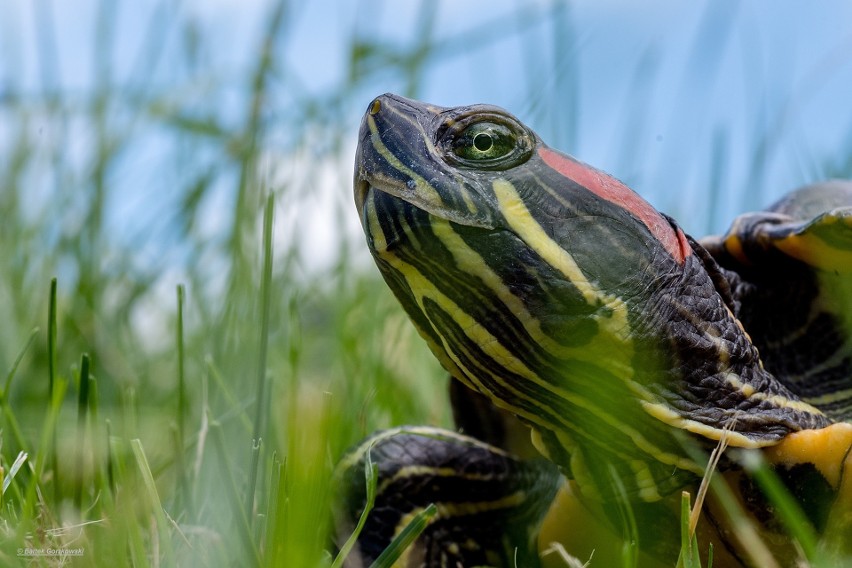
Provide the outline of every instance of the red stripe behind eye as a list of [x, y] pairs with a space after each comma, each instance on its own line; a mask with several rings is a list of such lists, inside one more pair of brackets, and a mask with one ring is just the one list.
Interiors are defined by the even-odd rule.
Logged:
[[562, 175], [572, 180], [602, 198], [628, 211], [644, 223], [651, 233], [679, 264], [691, 253], [691, 248], [681, 230], [671, 226], [667, 220], [646, 201], [618, 180], [609, 175], [554, 151], [548, 148], [542, 147], [538, 151], [545, 164]]

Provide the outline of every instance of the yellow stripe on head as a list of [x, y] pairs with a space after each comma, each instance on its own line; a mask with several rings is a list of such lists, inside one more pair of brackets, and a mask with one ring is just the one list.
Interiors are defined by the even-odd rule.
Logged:
[[545, 261], [559, 271], [574, 284], [589, 305], [594, 305], [602, 300], [602, 295], [586, 277], [572, 256], [549, 237], [543, 228], [533, 217], [515, 188], [508, 180], [498, 179], [493, 182], [493, 187], [498, 203], [499, 208], [512, 230], [533, 250], [537, 252]]

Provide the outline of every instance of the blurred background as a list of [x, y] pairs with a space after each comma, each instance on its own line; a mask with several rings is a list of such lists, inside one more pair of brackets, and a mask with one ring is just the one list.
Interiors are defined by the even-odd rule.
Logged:
[[[736, 214], [764, 207], [797, 185], [832, 177], [852, 177], [852, 30], [852, 4], [839, 0], [807, 4], [787, 0], [719, 1], [374, 1], [196, 0], [102, 1], [0, 0], [0, 369], [9, 371], [1, 384], [0, 465], [5, 470], [1, 563], [21, 562], [17, 545], [83, 546], [88, 551], [73, 562], [93, 566], [108, 553], [132, 566], [191, 558], [200, 565], [251, 564], [309, 566], [327, 562], [331, 467], [347, 447], [377, 428], [406, 423], [449, 424], [444, 377], [381, 282], [364, 245], [350, 191], [357, 126], [372, 97], [388, 91], [446, 106], [484, 102], [503, 106], [537, 131], [547, 143], [620, 178], [696, 236], [724, 231]], [[50, 317], [50, 279], [57, 281], [55, 318]], [[263, 230], [267, 202], [275, 224]], [[29, 455], [24, 466], [12, 467], [22, 451]]]

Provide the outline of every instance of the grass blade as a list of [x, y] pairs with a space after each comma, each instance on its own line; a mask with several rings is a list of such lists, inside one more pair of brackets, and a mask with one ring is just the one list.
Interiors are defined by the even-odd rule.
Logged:
[[20, 451], [26, 446], [20, 426], [16, 417], [9, 403], [9, 398], [11, 382], [16, 373], [21, 361], [37, 335], [39, 330], [38, 328], [34, 328], [31, 332], [26, 343], [17, 356], [7, 375], [3, 389], [0, 393], [0, 409], [2, 409], [2, 415], [8, 424], [15, 442]]
[[178, 390], [178, 396], [177, 419], [179, 438], [182, 444], [185, 439], [185, 414], [187, 407], [184, 360], [185, 362], [184, 339], [184, 323], [183, 319], [185, 293], [183, 284], [177, 285], [177, 311], [176, 334], [177, 358]]
[[253, 438], [248, 490], [246, 496], [246, 513], [250, 527], [253, 523], [253, 513], [258, 470], [262, 468], [262, 439], [265, 428], [265, 418], [268, 401], [267, 392], [267, 358], [269, 327], [269, 320], [271, 309], [271, 287], [273, 256], [272, 234], [274, 214], [274, 196], [269, 194], [264, 211], [263, 242], [263, 269], [261, 282], [260, 301], [261, 324], [260, 329], [257, 376], [256, 399], [254, 418]]
[[168, 521], [158, 493], [154, 479], [146, 456], [140, 440], [138, 438], [131, 440], [131, 447], [143, 479], [144, 484], [150, 501], [152, 506], [158, 530], [159, 539], [166, 566], [175, 566], [175, 558], [171, 542], [169, 530], [170, 523]]
[[5, 494], [12, 481], [21, 467], [27, 459], [28, 454], [22, 451], [21, 450], [10, 468], [8, 474], [3, 475], [2, 484], [2, 494]]
[[86, 440], [87, 442], [86, 427], [87, 413], [89, 406], [89, 370], [90, 362], [88, 354], [84, 353], [81, 358], [79, 377], [78, 415], [77, 418], [77, 474], [78, 478], [76, 483], [74, 499], [75, 506], [80, 510], [82, 503], [82, 488], [84, 481], [84, 466], [86, 451]]
[[762, 456], [756, 452], [744, 452], [741, 457], [743, 465], [773, 505], [781, 521], [791, 536], [798, 541], [806, 558], [813, 564], [817, 559], [818, 553], [817, 543], [818, 539], [813, 527], [787, 489], [768, 466]]
[[[53, 277], [50, 282], [48, 324], [48, 403], [52, 406], [56, 393], [56, 350], [57, 328], [57, 278]], [[49, 466], [53, 468], [54, 474], [53, 484], [54, 488], [54, 497], [56, 502], [60, 502], [60, 481], [58, 468], [56, 424], [54, 420], [52, 427], [48, 460]]]
[[364, 465], [366, 489], [366, 501], [364, 509], [353, 532], [341, 548], [331, 567], [332, 568], [340, 568], [357, 541], [358, 538], [375, 503], [375, 499], [378, 476], [378, 466], [371, 461], [371, 450], [365, 451], [365, 461]]
[[245, 509], [240, 505], [239, 492], [231, 468], [227, 447], [221, 425], [211, 421], [210, 428], [211, 438], [219, 460], [220, 469], [224, 477], [225, 485], [224, 489], [236, 517], [236, 523], [238, 532], [247, 556], [252, 562], [252, 566], [261, 566], [259, 553], [252, 537], [252, 533]]
[[379, 556], [369, 568], [391, 568], [407, 548], [412, 544], [428, 525], [437, 512], [437, 508], [435, 504], [431, 504], [418, 513], [394, 539], [390, 544]]

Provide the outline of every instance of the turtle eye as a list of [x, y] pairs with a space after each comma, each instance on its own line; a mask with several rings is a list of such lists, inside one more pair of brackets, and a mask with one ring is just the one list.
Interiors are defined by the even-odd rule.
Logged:
[[468, 107], [466, 113], [461, 116], [451, 116], [444, 119], [444, 124], [437, 129], [435, 141], [442, 158], [452, 166], [480, 171], [504, 171], [524, 163], [532, 155], [536, 142], [535, 135], [513, 117], [489, 109], [481, 110], [476, 107]]
[[517, 146], [517, 140], [513, 132], [507, 127], [501, 124], [490, 122], [479, 122], [471, 125], [464, 129], [454, 140], [452, 144], [452, 150], [455, 155], [463, 159], [475, 161], [482, 160], [495, 160], [511, 154]]

